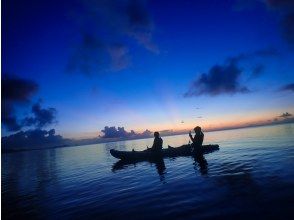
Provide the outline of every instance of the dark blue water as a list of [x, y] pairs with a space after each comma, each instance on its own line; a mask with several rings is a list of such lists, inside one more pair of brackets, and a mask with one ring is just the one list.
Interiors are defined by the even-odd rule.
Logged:
[[[114, 165], [118, 160], [110, 156], [109, 149], [114, 148], [123, 150], [142, 149], [152, 144], [152, 139], [148, 139], [46, 150], [31, 151], [7, 154], [2, 154], [2, 216], [6, 219], [29, 217], [47, 219], [142, 219], [195, 219], [226, 218], [261, 219], [293, 219], [294, 197], [294, 124], [282, 125], [205, 133], [205, 144], [217, 143], [221, 146], [219, 151], [205, 155], [206, 164], [191, 157], [181, 157], [173, 159], [164, 159], [161, 163], [153, 164], [146, 162], [121, 166]], [[164, 145], [179, 146], [188, 142], [188, 135], [164, 137]]]

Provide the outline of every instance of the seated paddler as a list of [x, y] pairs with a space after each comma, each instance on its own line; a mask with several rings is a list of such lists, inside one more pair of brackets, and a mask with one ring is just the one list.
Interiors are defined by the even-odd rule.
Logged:
[[198, 147], [198, 150], [202, 145], [204, 139], [204, 135], [201, 129], [202, 128], [198, 126], [194, 128], [195, 134], [194, 138], [192, 135], [190, 130], [189, 135], [189, 136], [192, 142], [192, 149], [193, 147], [196, 151]]
[[154, 151], [161, 151], [163, 143], [163, 141], [159, 134], [159, 132], [154, 132], [154, 140], [151, 150]]

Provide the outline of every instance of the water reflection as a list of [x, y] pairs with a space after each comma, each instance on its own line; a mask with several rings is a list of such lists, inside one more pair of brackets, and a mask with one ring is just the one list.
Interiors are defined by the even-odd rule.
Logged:
[[45, 150], [26, 152], [20, 152], [12, 154], [5, 154], [2, 158], [2, 163], [5, 168], [9, 167], [11, 169], [2, 169], [2, 177], [6, 180], [3, 185], [2, 196], [4, 203], [2, 203], [3, 213], [4, 219], [16, 219], [36, 217], [41, 218], [44, 213], [51, 211], [49, 206], [43, 209], [42, 213], [35, 210], [41, 207], [40, 199], [48, 197], [48, 192], [51, 184], [55, 185], [56, 190], [58, 187], [58, 178], [59, 180], [56, 164], [56, 152], [55, 148], [50, 150]]
[[193, 157], [194, 161], [193, 166], [194, 164], [194, 169], [197, 171], [199, 166], [199, 170], [202, 175], [206, 175], [208, 172], [208, 165], [207, 161], [204, 156], [203, 154], [198, 154]]
[[[201, 175], [206, 175], [208, 172], [208, 164], [203, 154], [197, 154], [199, 155], [192, 156], [192, 157], [194, 161], [193, 165], [195, 170], [200, 171]], [[165, 163], [163, 158], [158, 158], [155, 160], [147, 161], [151, 164], [155, 164], [156, 170], [159, 176], [161, 181], [165, 182], [165, 176], [164, 176], [166, 169]], [[112, 165], [112, 172], [117, 172], [115, 171], [126, 169], [132, 165], [136, 166], [137, 164], [142, 162], [143, 161], [133, 162], [121, 160], [118, 161]]]
[[[125, 219], [189, 219], [231, 219], [235, 218], [250, 219], [293, 219], [294, 176], [293, 171], [293, 137], [294, 125], [277, 126], [234, 130], [221, 132], [211, 132], [207, 133], [206, 143], [217, 143], [221, 145], [221, 150], [211, 154], [198, 157], [175, 157], [157, 161], [126, 164], [113, 158], [108, 151], [113, 148], [127, 151], [134, 150], [143, 150], [152, 139], [130, 141], [37, 151], [29, 151], [2, 155], [2, 218], [7, 219]], [[166, 137], [165, 143], [174, 146], [179, 146], [185, 141], [186, 135]], [[132, 170], [133, 164], [138, 167]]]
[[[164, 176], [166, 168], [165, 163], [163, 158], [158, 158], [153, 160], [147, 161], [151, 164], [155, 164], [156, 170], [159, 176], [160, 180], [161, 181], [165, 182], [165, 176]], [[138, 162], [132, 162], [120, 160], [119, 161], [114, 164], [113, 163], [112, 170], [113, 172], [124, 169], [125, 169], [130, 166], [129, 165], [133, 164], [135, 167]]]

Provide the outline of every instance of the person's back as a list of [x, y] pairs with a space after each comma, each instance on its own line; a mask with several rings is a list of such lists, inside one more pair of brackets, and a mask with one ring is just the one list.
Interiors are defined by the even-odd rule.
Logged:
[[153, 145], [151, 149], [154, 151], [160, 151], [162, 149], [163, 141], [161, 137], [160, 137], [158, 132], [154, 132], [154, 138], [155, 136], [154, 140]]
[[201, 147], [203, 143], [204, 137], [204, 135], [202, 131], [201, 132], [201, 127], [198, 126], [194, 128], [195, 134], [195, 135], [193, 138], [191, 132], [189, 134], [191, 140], [193, 144], [194, 149], [196, 147]]

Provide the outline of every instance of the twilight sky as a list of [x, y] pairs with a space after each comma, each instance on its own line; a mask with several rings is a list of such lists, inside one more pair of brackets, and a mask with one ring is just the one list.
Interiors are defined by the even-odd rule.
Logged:
[[97, 136], [98, 132], [106, 126], [124, 126], [126, 130], [134, 130], [140, 132], [146, 129], [153, 130], [171, 129], [175, 130], [190, 129], [197, 124], [207, 129], [258, 123], [269, 122], [287, 112], [294, 114], [294, 85], [294, 0], [221, 0], [178, 1], [84, 0], [2, 0], [2, 121], [3, 135], [12, 134], [18, 131], [37, 128], [48, 129], [55, 128], [57, 133], [67, 137], [88, 137]]

